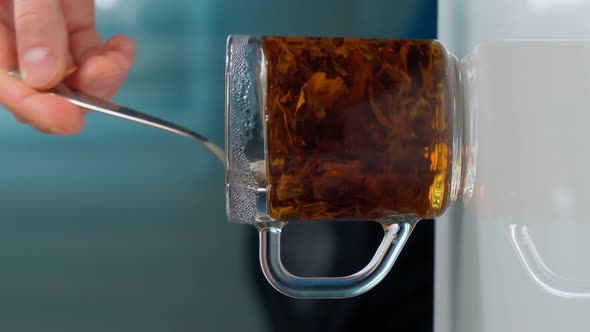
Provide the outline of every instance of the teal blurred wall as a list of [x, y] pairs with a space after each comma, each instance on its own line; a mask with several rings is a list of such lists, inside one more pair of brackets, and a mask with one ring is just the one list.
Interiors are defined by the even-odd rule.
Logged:
[[[245, 253], [245, 238], [258, 236], [253, 228], [228, 224], [225, 217], [223, 171], [214, 159], [195, 143], [166, 133], [96, 114], [88, 115], [84, 131], [75, 137], [61, 138], [45, 136], [18, 124], [5, 112], [0, 113], [0, 331], [263, 331], [268, 328], [245, 266], [257, 252]], [[254, 0], [250, 1], [236, 0], [96, 0], [99, 27], [104, 36], [120, 33], [131, 35], [137, 42], [137, 63], [116, 101], [187, 126], [223, 145], [224, 107], [224, 61], [225, 41], [227, 34], [322, 35], [404, 38], [432, 38], [436, 25], [435, 0], [388, 1], [384, 0]]]

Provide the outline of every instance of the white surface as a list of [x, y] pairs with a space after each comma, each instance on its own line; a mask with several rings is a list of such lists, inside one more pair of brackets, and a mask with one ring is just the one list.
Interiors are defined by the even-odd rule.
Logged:
[[[572, 285], [587, 285], [582, 280], [590, 280], [590, 267], [588, 263], [590, 222], [585, 216], [590, 200], [590, 177], [587, 168], [590, 158], [585, 145], [588, 140], [590, 68], [586, 63], [590, 56], [590, 42], [519, 41], [515, 42], [488, 42], [477, 47], [463, 60], [462, 67], [468, 107], [473, 107], [478, 115], [478, 159], [476, 185], [473, 199], [465, 204], [459, 204], [438, 221], [437, 234], [435, 325], [437, 332], [508, 331], [585, 331], [590, 324], [590, 297], [574, 299], [549, 292], [534, 278], [521, 262], [509, 238], [509, 224], [527, 225], [545, 264], [563, 278], [573, 278]], [[558, 287], [564, 286], [554, 278], [543, 281]]]
[[511, 39], [590, 39], [590, 0], [438, 0], [438, 36], [451, 50], [455, 54], [460, 58], [479, 43], [488, 40]]
[[[515, 45], [490, 45], [481, 49], [475, 61], [483, 66], [477, 77], [477, 89], [482, 95], [474, 98], [483, 119], [480, 123], [480, 168], [478, 172], [478, 185], [484, 184], [484, 199], [479, 195], [465, 207], [459, 203], [436, 222], [435, 332], [487, 331], [545, 331], [558, 328], [562, 331], [587, 331], [590, 320], [588, 301], [560, 298], [550, 293], [526, 273], [509, 242], [508, 222], [528, 222], [530, 232], [546, 264], [557, 273], [570, 277], [590, 279], [587, 254], [590, 248], [585, 239], [590, 232], [588, 221], [584, 220], [584, 208], [589, 205], [584, 188], [590, 183], [584, 169], [589, 158], [585, 152], [584, 123], [590, 119], [585, 109], [588, 87], [588, 44], [536, 44], [536, 48], [548, 47], [547, 52], [535, 52], [531, 49], [511, 49]], [[590, 0], [439, 0], [438, 31], [440, 40], [459, 58], [463, 57], [474, 47], [485, 40], [520, 39], [553, 39], [578, 40], [590, 38]], [[513, 156], [513, 160], [493, 159], [501, 153]], [[519, 193], [511, 199], [509, 189]]]

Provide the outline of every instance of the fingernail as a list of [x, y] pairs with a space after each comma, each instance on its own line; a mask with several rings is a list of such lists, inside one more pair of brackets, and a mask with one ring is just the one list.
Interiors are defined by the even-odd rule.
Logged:
[[23, 63], [21, 64], [23, 72], [23, 79], [29, 84], [34, 87], [41, 87], [43, 86], [53, 79], [56, 74], [57, 68], [57, 62], [55, 57], [49, 48], [43, 47], [36, 47], [28, 50], [24, 55], [22, 59]]
[[71, 67], [65, 71], [64, 76], [65, 77], [67, 77], [73, 73], [79, 68], [75, 66], [74, 66], [72, 67]]
[[114, 89], [119, 84], [123, 81], [125, 74], [123, 73], [118, 73], [116, 74], [110, 75], [97, 79], [92, 83], [90, 84], [89, 89], [93, 92], [99, 94], [103, 94], [108, 92]]
[[60, 128], [56, 127], [52, 127], [48, 129], [51, 134], [58, 135], [65, 135], [66, 133], [66, 131]]

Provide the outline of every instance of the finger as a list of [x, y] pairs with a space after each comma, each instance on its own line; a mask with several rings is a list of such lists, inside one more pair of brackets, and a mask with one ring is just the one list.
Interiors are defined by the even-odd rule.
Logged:
[[110, 98], [117, 92], [128, 74], [134, 58], [134, 44], [129, 38], [122, 36], [114, 36], [103, 47], [98, 54], [90, 57], [79, 67], [72, 81], [68, 81], [78, 89], [89, 94], [103, 98]]
[[6, 74], [7, 69], [1, 69], [0, 72], [0, 104], [4, 105], [19, 121], [29, 124], [41, 132], [59, 135], [69, 135], [77, 133], [82, 128], [83, 122], [83, 115], [80, 109], [61, 97], [36, 91], [24, 83]]
[[13, 17], [14, 11], [13, 1], [11, 0], [0, 0], [0, 22], [2, 23], [12, 31], [14, 32], [14, 21]]
[[5, 68], [14, 68], [17, 63], [17, 57], [16, 55], [14, 34], [12, 30], [4, 23], [0, 21], [0, 67]]
[[59, 0], [14, 0], [14, 19], [18, 57], [23, 78], [30, 86], [41, 89], [52, 87], [61, 81], [66, 70], [68, 54], [68, 38], [66, 30], [66, 25]]
[[[0, 68], [15, 68], [17, 63], [17, 57], [16, 55], [14, 34], [13, 31], [6, 22], [4, 17], [0, 17]], [[24, 124], [28, 123], [27, 119], [23, 117], [16, 114], [12, 113], [14, 118], [19, 122]], [[3, 3], [0, 10], [6, 9]], [[7, 15], [4, 11], [0, 15]], [[12, 12], [8, 15], [12, 16]]]
[[69, 36], [70, 50], [77, 64], [83, 63], [86, 59], [100, 51], [102, 45], [100, 37], [95, 26], [94, 0], [62, 0], [62, 7]]
[[133, 62], [135, 58], [135, 44], [132, 39], [126, 36], [122, 35], [117, 35], [112, 37], [107, 41], [103, 47], [103, 50], [110, 50], [119, 52], [124, 57], [127, 62], [129, 68]]

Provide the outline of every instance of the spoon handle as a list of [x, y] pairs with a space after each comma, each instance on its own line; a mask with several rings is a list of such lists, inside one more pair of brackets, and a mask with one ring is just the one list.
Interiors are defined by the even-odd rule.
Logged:
[[[210, 141], [205, 137], [189, 129], [162, 119], [119, 105], [115, 103], [79, 92], [71, 89], [64, 84], [60, 84], [48, 92], [64, 97], [71, 103], [83, 108], [141, 124], [159, 129], [183, 136], [191, 138], [199, 142], [214, 155], [224, 165], [226, 160], [224, 150], [214, 143]], [[20, 79], [21, 75], [16, 69], [8, 73], [12, 76]]]

